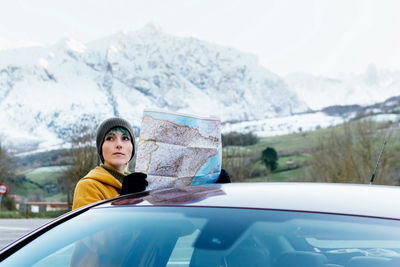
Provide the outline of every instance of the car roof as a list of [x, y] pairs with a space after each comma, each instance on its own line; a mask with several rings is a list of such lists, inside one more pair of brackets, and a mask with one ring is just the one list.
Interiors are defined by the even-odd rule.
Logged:
[[155, 190], [129, 195], [112, 200], [96, 207], [141, 206], [187, 206], [210, 207], [248, 208], [329, 213], [400, 219], [400, 187], [394, 186], [344, 184], [330, 183], [231, 183], [229, 184], [212, 184], [201, 186], [193, 186]]

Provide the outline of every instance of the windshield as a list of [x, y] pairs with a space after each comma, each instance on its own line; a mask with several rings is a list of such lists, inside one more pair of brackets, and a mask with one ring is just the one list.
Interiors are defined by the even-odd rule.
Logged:
[[304, 266], [324, 266], [319, 264], [335, 264], [346, 267], [349, 262], [370, 260], [393, 261], [400, 258], [400, 221], [349, 216], [266, 210], [188, 207], [183, 208], [169, 207], [121, 207], [93, 209], [50, 230], [27, 245], [3, 261], [1, 266], [180, 266], [289, 266], [293, 263], [310, 262], [317, 264]]

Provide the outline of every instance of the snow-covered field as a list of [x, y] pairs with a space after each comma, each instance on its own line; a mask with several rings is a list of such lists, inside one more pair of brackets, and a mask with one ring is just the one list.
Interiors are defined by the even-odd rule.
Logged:
[[[261, 137], [281, 135], [315, 130], [321, 128], [325, 128], [341, 124], [348, 120], [338, 116], [331, 116], [327, 115], [322, 112], [317, 112], [315, 113], [299, 114], [291, 116], [272, 118], [261, 120], [244, 122], [233, 124], [227, 123], [223, 125], [223, 133], [228, 133], [233, 131], [240, 132], [251, 132]], [[380, 122], [384, 122], [388, 121], [400, 123], [400, 114], [376, 114], [378, 115], [369, 116], [364, 119]]]
[[344, 122], [344, 119], [340, 117], [329, 116], [321, 112], [317, 112], [315, 113], [301, 114], [290, 116], [271, 118], [256, 121], [252, 121], [244, 122], [233, 124], [227, 124], [229, 123], [223, 125], [223, 133], [226, 133], [234, 131], [239, 132], [251, 132], [259, 136], [270, 136], [281, 135], [299, 132], [310, 131], [320, 128], [324, 128], [340, 124]]

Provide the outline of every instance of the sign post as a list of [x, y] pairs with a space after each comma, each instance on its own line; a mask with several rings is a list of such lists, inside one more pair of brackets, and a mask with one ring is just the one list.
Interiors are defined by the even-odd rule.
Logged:
[[7, 193], [8, 189], [7, 185], [5, 184], [0, 184], [0, 211], [1, 209], [1, 204], [3, 195]]

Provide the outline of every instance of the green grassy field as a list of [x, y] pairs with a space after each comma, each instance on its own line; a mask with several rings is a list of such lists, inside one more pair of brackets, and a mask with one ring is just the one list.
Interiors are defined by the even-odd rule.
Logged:
[[53, 166], [49, 167], [40, 167], [33, 170], [29, 170], [20, 173], [25, 177], [17, 186], [12, 186], [12, 194], [19, 195], [26, 198], [31, 201], [38, 201], [39, 199], [42, 201], [66, 201], [66, 194], [59, 192], [58, 184], [58, 180], [61, 176], [63, 171], [67, 167], [63, 166]]
[[[318, 145], [324, 142], [331, 132], [333, 130], [337, 132], [344, 132], [344, 126], [340, 125], [335, 127], [324, 129], [319, 129], [311, 132], [307, 132], [260, 138], [259, 143], [243, 148], [251, 154], [261, 155], [261, 152], [267, 147], [273, 147], [278, 153], [279, 158], [278, 163], [278, 167], [274, 172], [269, 174], [265, 170], [265, 174], [257, 177], [243, 179], [247, 182], [264, 182], [305, 181], [309, 180], [305, 171], [311, 160], [313, 150], [319, 149]], [[400, 132], [398, 126], [390, 129], [391, 125], [380, 123], [372, 122], [372, 130], [377, 138], [380, 147], [380, 140], [383, 144], [384, 135], [380, 136], [380, 130], [384, 129], [385, 131], [389, 129], [390, 135], [387, 146], [385, 149], [386, 156], [392, 154], [396, 157], [396, 152], [400, 146]], [[259, 160], [253, 164], [259, 168], [263, 163]], [[376, 159], [380, 152], [376, 151]]]
[[302, 168], [297, 168], [299, 169], [294, 169], [273, 173], [271, 174], [266, 176], [262, 176], [254, 178], [245, 179], [244, 182], [289, 182], [304, 181], [304, 169]]
[[315, 140], [321, 136], [323, 130], [318, 130], [318, 131], [306, 133], [299, 133], [280, 136], [267, 137], [261, 138], [257, 144], [245, 147], [247, 152], [251, 154], [260, 156], [263, 150], [267, 147], [272, 147], [277, 151], [279, 156], [277, 169], [273, 173], [267, 174], [268, 172], [264, 164], [261, 159], [256, 162], [255, 165], [258, 169], [265, 170], [262, 176], [245, 179], [246, 182], [267, 182], [301, 181], [305, 180], [304, 173], [304, 168], [310, 158], [310, 152], [316, 145]]
[[315, 140], [321, 137], [321, 136], [325, 131], [321, 129], [313, 132], [300, 133], [278, 136], [269, 137], [261, 138], [259, 143], [256, 146], [266, 147], [269, 146], [273, 147], [283, 153], [289, 153], [297, 150], [306, 149], [312, 149], [316, 144]]
[[41, 167], [29, 172], [25, 174], [26, 178], [40, 185], [53, 184], [57, 183], [57, 179], [61, 176], [66, 167], [64, 166], [52, 166], [48, 167]]

